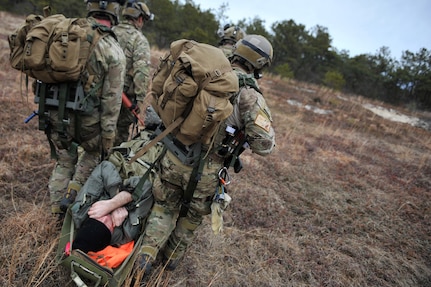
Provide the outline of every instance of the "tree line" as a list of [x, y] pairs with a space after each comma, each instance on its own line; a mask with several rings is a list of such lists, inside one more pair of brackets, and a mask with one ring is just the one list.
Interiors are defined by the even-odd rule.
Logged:
[[[232, 23], [240, 26], [249, 34], [261, 34], [269, 39], [273, 45], [274, 51], [274, 59], [269, 71], [283, 77], [325, 86], [347, 93], [359, 94], [366, 97], [380, 100], [394, 104], [408, 105], [412, 108], [425, 109], [431, 108], [431, 50], [424, 47], [417, 51], [403, 51], [400, 59], [392, 58], [389, 47], [380, 47], [375, 54], [363, 54], [351, 57], [346, 50], [338, 50], [332, 46], [332, 39], [326, 27], [318, 25], [309, 29], [291, 19], [273, 23], [269, 32], [265, 27], [265, 20], [257, 17], [240, 20], [238, 23]], [[150, 10], [155, 16], [154, 20], [146, 25], [143, 30], [151, 45], [160, 49], [167, 49], [172, 41], [182, 38], [192, 39], [201, 42], [217, 45], [219, 40], [217, 32], [223, 24], [230, 20], [226, 18], [225, 13], [228, 8], [227, 4], [223, 4], [217, 11], [201, 9], [193, 0], [140, 0], [146, 3]], [[31, 13], [42, 14], [42, 8], [48, 5], [52, 7], [53, 13], [61, 13], [69, 17], [86, 17], [86, 10], [82, 0], [0, 0], [0, 9], [21, 15]]]

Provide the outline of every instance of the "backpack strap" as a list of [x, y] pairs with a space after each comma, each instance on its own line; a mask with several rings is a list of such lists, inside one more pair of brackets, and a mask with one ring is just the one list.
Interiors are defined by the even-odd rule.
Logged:
[[39, 103], [38, 110], [37, 114], [39, 115], [39, 130], [43, 130], [45, 133], [47, 137], [49, 143], [51, 155], [52, 160], [53, 159], [58, 159], [58, 154], [57, 156], [55, 145], [51, 137], [51, 126], [50, 126], [48, 117], [45, 105], [47, 89], [47, 85], [43, 83], [39, 85], [38, 84], [36, 94], [39, 95]]
[[150, 148], [156, 144], [172, 131], [177, 127], [184, 121], [184, 117], [179, 117], [162, 132], [158, 135], [140, 150], [129, 160], [129, 163], [131, 163], [146, 153]]
[[200, 157], [193, 169], [189, 179], [188, 184], [185, 191], [184, 190], [182, 205], [179, 213], [179, 217], [185, 217], [187, 214], [190, 207], [190, 203], [193, 197], [194, 192], [198, 183], [201, 179], [202, 174], [204, 166], [205, 160], [204, 160], [206, 152], [202, 151], [200, 155]]
[[152, 170], [155, 166], [165, 154], [167, 149], [165, 146], [162, 151], [155, 161], [151, 163], [146, 172], [142, 176], [139, 181], [135, 188], [133, 193], [132, 196], [133, 201], [135, 202], [141, 198], [143, 190], [143, 187], [145, 182], [148, 178]]
[[58, 122], [56, 126], [56, 130], [59, 135], [61, 143], [64, 149], [68, 149], [67, 135], [67, 131], [66, 129], [69, 124], [66, 118], [67, 116], [66, 103], [69, 97], [71, 86], [69, 83], [62, 83], [58, 85], [58, 102], [59, 100], [58, 109]]

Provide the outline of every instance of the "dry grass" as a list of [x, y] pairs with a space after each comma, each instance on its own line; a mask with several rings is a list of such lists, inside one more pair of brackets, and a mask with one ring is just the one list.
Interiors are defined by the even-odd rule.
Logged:
[[[157, 266], [148, 286], [341, 286], [373, 286], [392, 287], [431, 286], [431, 228], [430, 224], [431, 148], [430, 132], [404, 124], [387, 121], [362, 108], [361, 104], [368, 101], [360, 97], [339, 94], [327, 89], [284, 80], [267, 75], [261, 83], [274, 118], [274, 124], [277, 134], [277, 148], [271, 156], [264, 159], [246, 152], [243, 159], [244, 169], [240, 174], [233, 174], [233, 183], [229, 190], [234, 200], [225, 215], [225, 228], [222, 235], [213, 236], [207, 217], [194, 243], [175, 272], [160, 272], [163, 266]], [[6, 37], [12, 27], [4, 24], [9, 15], [1, 13], [0, 63], [1, 100], [0, 151], [1, 229], [0, 286], [73, 286], [66, 270], [53, 262], [59, 230], [49, 212], [49, 198], [46, 186], [53, 164], [49, 157], [49, 148], [43, 132], [38, 131], [36, 119], [25, 125], [23, 121], [35, 108], [30, 95], [28, 101], [20, 87], [20, 75], [9, 67]], [[333, 111], [327, 115], [320, 115], [308, 110], [287, 104], [288, 99]], [[156, 59], [160, 56], [154, 51]]]

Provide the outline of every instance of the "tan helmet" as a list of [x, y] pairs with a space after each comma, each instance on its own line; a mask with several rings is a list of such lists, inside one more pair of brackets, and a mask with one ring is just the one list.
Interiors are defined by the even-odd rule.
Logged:
[[120, 9], [123, 4], [124, 6], [125, 0], [107, 0], [103, 1], [95, 0], [86, 0], [88, 13], [87, 16], [91, 16], [103, 18], [109, 18], [114, 25], [118, 24], [119, 18]]
[[233, 57], [239, 57], [247, 61], [255, 70], [259, 70], [270, 65], [272, 61], [273, 57], [273, 49], [271, 43], [264, 37], [260, 35], [247, 35], [242, 39], [238, 41], [236, 45], [233, 53]]
[[223, 31], [218, 32], [221, 39], [219, 44], [221, 45], [227, 42], [228, 43], [234, 44], [241, 39], [243, 39], [246, 35], [245, 31], [241, 28], [238, 26], [232, 26], [228, 24], [224, 26]]
[[127, 7], [123, 9], [122, 14], [125, 18], [129, 17], [135, 19], [139, 18], [139, 16], [142, 16], [145, 21], [153, 20], [154, 18], [154, 14], [152, 14], [146, 4], [142, 2], [137, 2], [134, 0], [129, 0], [127, 3]]

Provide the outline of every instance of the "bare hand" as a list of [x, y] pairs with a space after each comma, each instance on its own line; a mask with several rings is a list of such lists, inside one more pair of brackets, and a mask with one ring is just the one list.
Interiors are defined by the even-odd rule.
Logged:
[[114, 226], [120, 226], [128, 215], [128, 212], [126, 208], [125, 207], [121, 207], [116, 209], [111, 213], [111, 215]]
[[115, 226], [114, 226], [111, 215], [109, 214], [100, 218], [97, 218], [97, 220], [105, 224], [105, 226], [109, 229], [112, 234], [113, 231]]
[[89, 217], [92, 218], [97, 219], [109, 214], [112, 210], [113, 209], [110, 200], [101, 200], [94, 203], [93, 204], [90, 208], [88, 212]]

